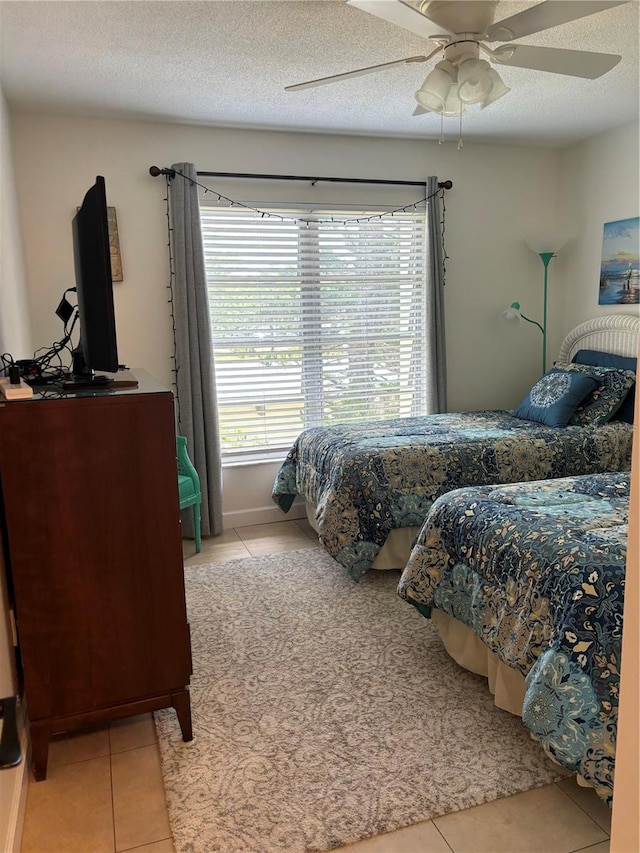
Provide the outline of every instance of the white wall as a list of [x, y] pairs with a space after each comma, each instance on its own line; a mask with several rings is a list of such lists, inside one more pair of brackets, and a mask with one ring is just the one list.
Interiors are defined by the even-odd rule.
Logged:
[[[454, 189], [447, 194], [448, 289], [450, 392], [452, 408], [493, 406], [511, 403], [514, 375], [495, 346], [498, 310], [514, 291], [524, 300], [537, 298], [537, 266], [522, 242], [524, 235], [554, 219], [560, 154], [544, 149], [468, 145], [461, 153], [453, 147], [413, 141], [242, 131], [188, 126], [16, 115], [13, 122], [21, 217], [27, 254], [34, 336], [39, 346], [51, 342], [61, 330], [53, 312], [62, 291], [73, 282], [70, 217], [97, 173], [105, 175], [109, 202], [117, 208], [125, 281], [115, 286], [119, 341], [123, 359], [150, 370], [166, 382], [170, 377], [170, 340], [165, 286], [168, 280], [163, 179], [148, 176], [148, 166], [190, 160], [201, 170], [340, 175], [420, 180], [429, 174], [454, 180]], [[513, 354], [522, 367], [529, 362], [527, 350]], [[334, 185], [337, 198], [342, 185]], [[497, 372], [500, 382], [490, 381]]]
[[3, 92], [0, 88], [0, 176], [2, 180], [2, 192], [0, 196], [0, 352], [10, 351], [17, 358], [30, 354], [32, 347], [22, 240], [19, 225], [10, 132], [11, 122]]
[[[171, 380], [171, 338], [166, 286], [168, 281], [167, 242], [163, 179], [148, 176], [148, 166], [190, 161], [200, 170], [344, 176], [420, 180], [432, 173], [455, 183], [446, 196], [447, 285], [446, 292], [450, 409], [500, 408], [515, 405], [538, 373], [539, 334], [534, 328], [513, 330], [500, 319], [500, 310], [517, 297], [534, 317], [541, 309], [539, 260], [524, 246], [524, 237], [553, 222], [556, 212], [560, 154], [550, 149], [466, 144], [465, 149], [429, 142], [232, 130], [180, 125], [78, 119], [17, 114], [13, 116], [13, 137], [21, 223], [26, 249], [31, 315], [36, 346], [47, 345], [60, 337], [61, 326], [53, 312], [63, 291], [73, 283], [70, 219], [97, 174], [105, 175], [109, 203], [117, 209], [124, 278], [115, 288], [120, 359], [131, 366], [144, 367], [165, 383]], [[263, 508], [262, 521], [282, 517], [270, 500], [270, 488], [277, 465], [226, 469], [224, 507], [228, 523], [248, 523], [247, 510]], [[554, 309], [554, 321], [565, 330], [558, 308]], [[343, 185], [333, 184], [338, 199]]]
[[561, 158], [559, 197], [559, 220], [569, 241], [556, 260], [563, 281], [561, 312], [574, 325], [590, 318], [610, 313], [638, 313], [639, 306], [598, 306], [600, 264], [604, 223], [638, 216], [640, 212], [639, 125], [635, 122], [629, 125], [605, 132], [563, 152]]
[[[10, 120], [4, 96], [0, 88], [0, 179], [2, 183], [0, 231], [0, 352], [11, 352], [22, 353], [31, 349], [24, 269], [22, 262], [22, 247], [18, 222], [10, 134]], [[9, 637], [6, 589], [4, 575], [0, 571], [0, 697], [16, 694], [15, 680], [13, 670], [13, 651]]]
[[[553, 233], [569, 234], [573, 238], [549, 268], [548, 350], [551, 360], [566, 332], [579, 321], [614, 310], [633, 311], [634, 307], [612, 309], [596, 305], [603, 222], [638, 214], [638, 123], [602, 135], [565, 151], [467, 143], [462, 151], [432, 142], [233, 130], [180, 125], [16, 115], [12, 116], [13, 147], [35, 346], [44, 346], [59, 338], [61, 327], [53, 312], [64, 289], [73, 283], [70, 219], [96, 174], [105, 175], [109, 202], [117, 208], [124, 277], [115, 287], [120, 358], [131, 366], [143, 366], [167, 384], [171, 381], [171, 332], [167, 301], [168, 266], [164, 178], [150, 178], [147, 167], [190, 160], [201, 170], [324, 175], [419, 180], [432, 173], [455, 184], [446, 195], [447, 313], [449, 407], [454, 410], [509, 407], [517, 403], [539, 372], [540, 335], [532, 325], [509, 326], [500, 319], [500, 310], [517, 298], [528, 317], [541, 318], [543, 264], [525, 245], [525, 237]], [[225, 526], [235, 526], [283, 517], [269, 498], [277, 464], [226, 467], [224, 478]], [[254, 189], [246, 182], [222, 181], [222, 192], [232, 198], [246, 198]], [[338, 200], [354, 190], [333, 183], [329, 190]]]

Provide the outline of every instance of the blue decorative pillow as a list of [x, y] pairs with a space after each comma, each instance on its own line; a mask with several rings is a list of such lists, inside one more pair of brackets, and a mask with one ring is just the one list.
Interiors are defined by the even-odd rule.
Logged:
[[571, 371], [553, 368], [542, 377], [531, 389], [520, 404], [512, 413], [515, 417], [540, 423], [548, 426], [565, 427], [582, 400], [599, 386], [598, 379], [578, 371]]
[[[579, 350], [571, 361], [575, 363], [629, 370], [637, 375], [637, 358], [618, 355], [601, 351], [587, 350]], [[629, 391], [620, 407], [613, 415], [611, 420], [634, 423], [635, 393], [635, 384]]]
[[580, 402], [569, 422], [573, 425], [601, 425], [607, 423], [619, 409], [635, 383], [635, 375], [634, 371], [598, 366], [573, 363], [559, 366], [568, 371], [580, 372], [586, 375], [595, 376], [599, 381], [599, 386]]
[[637, 357], [622, 356], [611, 353], [591, 350], [579, 350], [571, 361], [577, 363], [603, 367], [607, 367], [626, 370], [630, 370], [635, 373], [637, 369]]

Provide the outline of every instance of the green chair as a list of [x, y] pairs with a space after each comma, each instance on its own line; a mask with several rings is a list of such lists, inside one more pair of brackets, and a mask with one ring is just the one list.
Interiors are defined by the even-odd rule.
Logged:
[[199, 476], [187, 453], [187, 439], [183, 436], [177, 436], [176, 441], [178, 472], [179, 504], [181, 510], [193, 505], [193, 513], [196, 553], [201, 552], [201, 493]]

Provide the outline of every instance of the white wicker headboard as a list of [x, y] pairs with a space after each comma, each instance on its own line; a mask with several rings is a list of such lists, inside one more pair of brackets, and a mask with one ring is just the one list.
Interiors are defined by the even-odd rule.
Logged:
[[558, 358], [559, 363], [569, 363], [579, 349], [587, 349], [601, 351], [623, 356], [634, 357], [638, 356], [638, 343], [640, 332], [640, 317], [627, 314], [611, 314], [595, 318], [578, 325], [567, 335], [560, 348]]

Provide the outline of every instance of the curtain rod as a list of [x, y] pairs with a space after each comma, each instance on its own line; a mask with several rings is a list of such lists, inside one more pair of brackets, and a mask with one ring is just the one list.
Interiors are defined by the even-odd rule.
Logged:
[[[323, 177], [288, 175], [226, 172], [197, 171], [199, 177], [245, 178], [256, 179], [302, 181], [316, 183], [321, 181], [366, 184], [376, 184], [410, 186], [425, 186], [425, 181], [414, 181], [371, 179], [332, 177]], [[161, 169], [156, 166], [151, 166], [149, 170], [150, 175], [155, 177], [161, 175], [175, 176], [175, 169]], [[450, 190], [453, 185], [451, 179], [438, 183], [439, 188]]]

